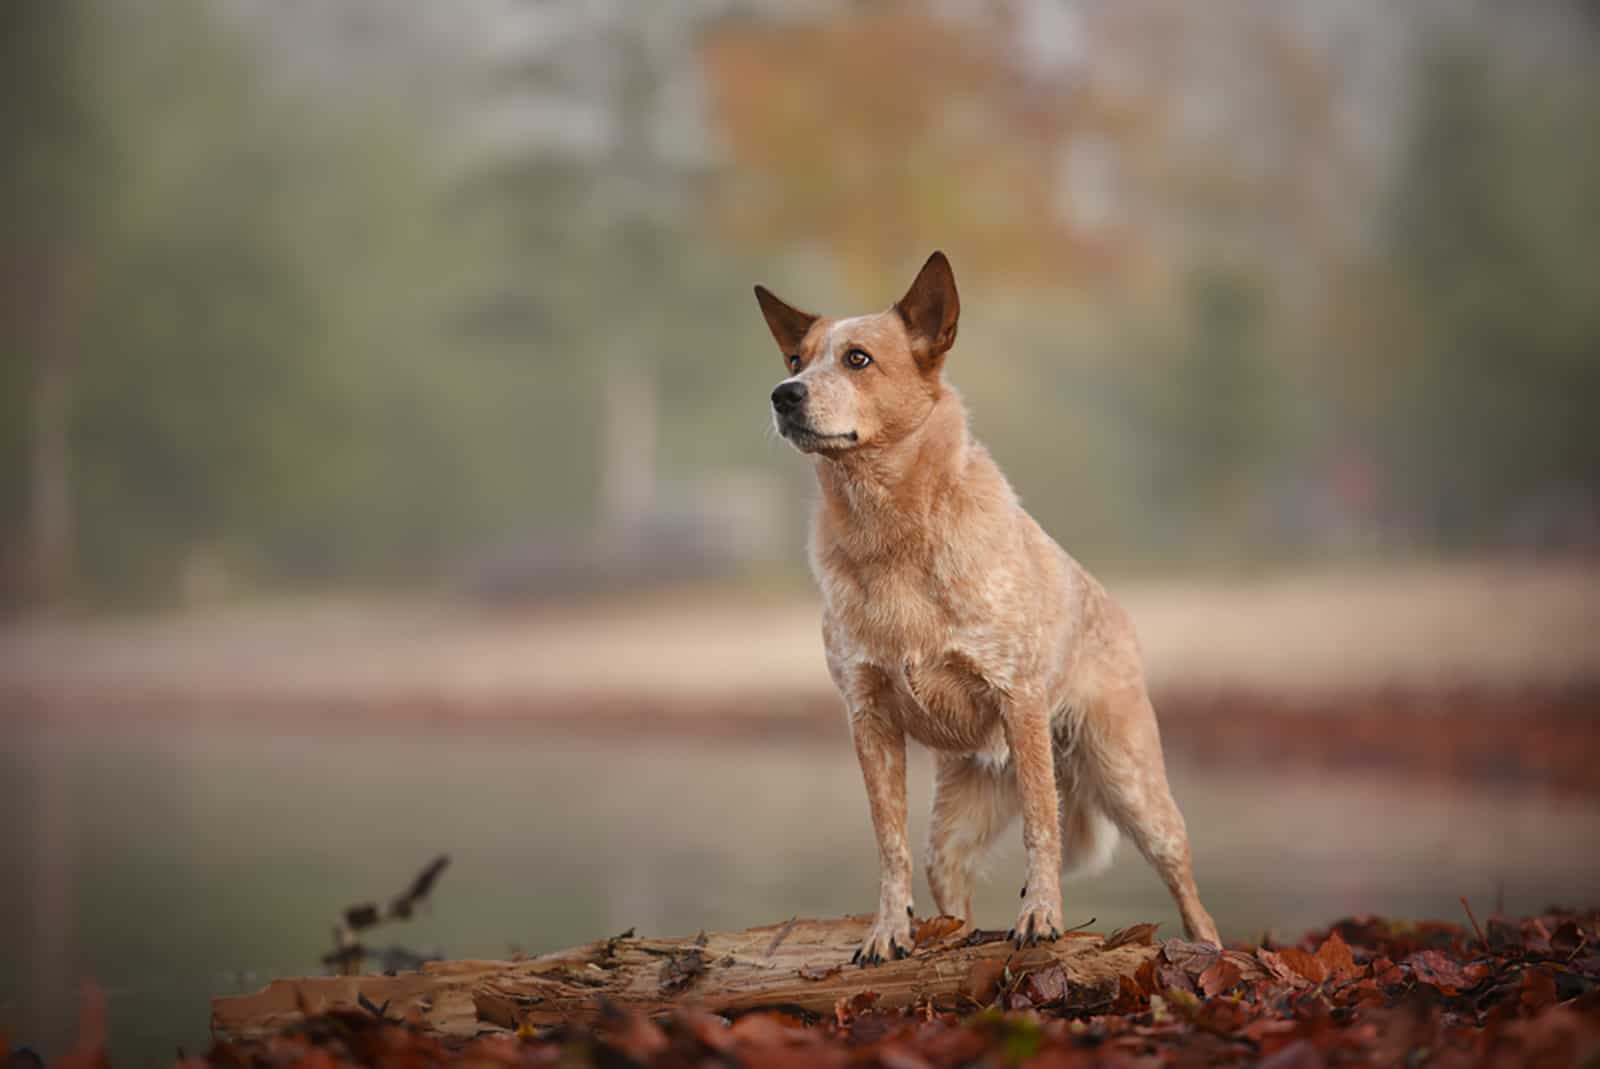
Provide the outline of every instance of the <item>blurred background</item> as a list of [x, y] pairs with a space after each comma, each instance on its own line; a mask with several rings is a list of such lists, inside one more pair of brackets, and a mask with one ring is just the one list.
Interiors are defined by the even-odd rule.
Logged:
[[[0, 16], [0, 607], [0, 1032], [53, 1056], [69, 1039], [80, 979], [106, 987], [119, 1063], [151, 1064], [206, 1045], [207, 998], [316, 970], [342, 907], [395, 893], [436, 852], [454, 857], [426, 914], [395, 936], [422, 954], [487, 957], [566, 946], [625, 929], [668, 935], [872, 908], [876, 863], [855, 762], [824, 670], [803, 549], [811, 465], [768, 435], [767, 391], [784, 373], [749, 291], [757, 280], [809, 310], [851, 314], [887, 306], [934, 247], [951, 255], [965, 314], [949, 373], [1031, 512], [1129, 606], [1141, 630], [1203, 893], [1230, 939], [1284, 936], [1359, 911], [1422, 917], [1588, 903], [1600, 873], [1600, 444], [1600, 8], [1573, 2], [1056, 0], [572, 2], [521, 0], [9, 0]], [[1157, 878], [1127, 849], [1110, 874], [1066, 890], [1069, 922], [1178, 924]], [[986, 926], [1009, 924], [1022, 852], [1009, 842], [978, 905]], [[926, 808], [926, 762], [913, 765], [913, 813]]]

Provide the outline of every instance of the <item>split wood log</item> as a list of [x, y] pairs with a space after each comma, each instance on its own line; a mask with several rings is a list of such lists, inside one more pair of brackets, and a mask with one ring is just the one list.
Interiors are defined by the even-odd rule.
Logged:
[[899, 1008], [926, 1000], [943, 1009], [970, 1010], [990, 1003], [1007, 968], [1013, 977], [1061, 966], [1058, 979], [1083, 1006], [1109, 1005], [1117, 994], [1120, 976], [1130, 976], [1154, 953], [1153, 926], [1142, 926], [1129, 942], [1076, 932], [1054, 943], [1018, 951], [997, 932], [970, 939], [937, 920], [919, 923], [920, 944], [909, 958], [862, 969], [849, 963], [872, 921], [868, 916], [800, 920], [735, 932], [704, 933], [694, 938], [646, 938], [624, 935], [518, 962], [475, 961], [432, 964], [412, 974], [279, 980], [257, 994], [213, 1001], [212, 1031], [221, 1038], [249, 1038], [277, 1031], [308, 1011], [357, 1005], [360, 995], [379, 1008], [389, 1002], [388, 1016], [408, 1016], [429, 1031], [453, 1039], [490, 1031], [594, 1021], [606, 1002], [653, 1015], [687, 1005], [731, 1016], [761, 1008], [780, 1008], [812, 1015], [831, 1014], [839, 1001], [872, 991], [880, 1008]]

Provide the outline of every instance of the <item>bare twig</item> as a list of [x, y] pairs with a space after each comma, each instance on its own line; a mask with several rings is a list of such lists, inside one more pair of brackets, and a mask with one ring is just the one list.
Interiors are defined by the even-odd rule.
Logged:
[[1486, 951], [1490, 948], [1484, 933], [1478, 922], [1466, 897], [1464, 896], [1459, 896], [1459, 900], [1463, 906], [1481, 943]]

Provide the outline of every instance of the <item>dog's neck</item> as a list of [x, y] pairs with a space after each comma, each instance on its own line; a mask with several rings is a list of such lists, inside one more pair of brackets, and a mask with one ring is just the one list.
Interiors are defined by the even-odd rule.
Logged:
[[872, 529], [880, 536], [916, 538], [931, 512], [957, 484], [968, 458], [970, 440], [965, 409], [957, 392], [945, 385], [926, 419], [905, 437], [885, 446], [870, 445], [833, 456], [818, 457], [816, 467], [825, 509], [835, 517], [844, 531]]

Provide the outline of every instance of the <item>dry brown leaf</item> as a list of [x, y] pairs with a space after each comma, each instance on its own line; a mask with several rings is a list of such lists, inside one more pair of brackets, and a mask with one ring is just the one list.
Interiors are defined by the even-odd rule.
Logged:
[[1198, 980], [1198, 986], [1207, 998], [1213, 998], [1232, 989], [1240, 983], [1242, 978], [1241, 971], [1237, 966], [1226, 960], [1218, 960], [1202, 972]]
[[913, 938], [914, 947], [919, 949], [942, 940], [962, 930], [965, 925], [961, 918], [945, 915], [941, 915], [916, 922], [914, 927]]
[[1328, 977], [1329, 971], [1326, 965], [1315, 956], [1297, 947], [1286, 947], [1278, 952], [1283, 961], [1310, 984], [1315, 985], [1324, 982]]
[[972, 962], [968, 969], [961, 988], [962, 994], [980, 1005], [989, 1005], [997, 996], [1007, 968], [1004, 960], [993, 958], [980, 958]]
[[1323, 965], [1332, 979], [1341, 982], [1356, 979], [1366, 971], [1356, 963], [1347, 944], [1336, 930], [1321, 944], [1316, 953], [1316, 957]]
[[1159, 926], [1158, 923], [1143, 922], [1113, 931], [1102, 944], [1106, 950], [1126, 945], [1153, 945], [1155, 934]]
[[1281, 954], [1264, 948], [1259, 948], [1256, 952], [1257, 959], [1272, 978], [1295, 987], [1305, 986], [1308, 982], [1301, 973], [1292, 968]]

